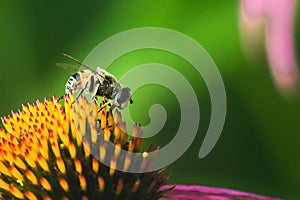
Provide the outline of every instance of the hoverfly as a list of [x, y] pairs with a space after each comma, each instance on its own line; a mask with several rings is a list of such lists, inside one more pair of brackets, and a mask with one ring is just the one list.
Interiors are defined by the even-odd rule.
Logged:
[[79, 61], [71, 56], [66, 54], [62, 54], [66, 57], [72, 60], [80, 65], [85, 69], [79, 71], [79, 66], [75, 66], [70, 64], [62, 63], [57, 63], [57, 65], [65, 69], [74, 73], [68, 80], [65, 86], [66, 93], [75, 92], [79, 91], [75, 99], [75, 100], [84, 93], [91, 94], [92, 96], [92, 100], [97, 100], [97, 97], [101, 97], [108, 102], [108, 105], [112, 100], [111, 109], [116, 107], [120, 109], [127, 108], [128, 102], [133, 103], [131, 96], [131, 92], [130, 88], [122, 86], [122, 85], [117, 79], [117, 78], [100, 67], [95, 70]]

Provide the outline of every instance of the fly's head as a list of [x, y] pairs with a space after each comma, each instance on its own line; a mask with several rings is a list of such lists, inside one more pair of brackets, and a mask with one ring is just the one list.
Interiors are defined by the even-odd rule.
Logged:
[[114, 99], [113, 107], [118, 107], [119, 109], [123, 109], [127, 107], [128, 103], [128, 102], [132, 103], [131, 95], [131, 91], [130, 88], [126, 87], [124, 87], [120, 89], [117, 93]]

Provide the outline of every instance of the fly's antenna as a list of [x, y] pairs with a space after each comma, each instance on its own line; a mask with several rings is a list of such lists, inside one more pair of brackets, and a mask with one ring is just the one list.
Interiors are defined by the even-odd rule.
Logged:
[[82, 66], [90, 70], [94, 73], [99, 75], [104, 78], [104, 77], [99, 74], [93, 69], [89, 66], [87, 65], [86, 65], [80, 61], [73, 57], [67, 54], [63, 53], [62, 55], [68, 58]]

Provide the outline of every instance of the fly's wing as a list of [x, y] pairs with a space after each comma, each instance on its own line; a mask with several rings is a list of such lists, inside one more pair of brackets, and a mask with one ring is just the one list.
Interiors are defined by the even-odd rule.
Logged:
[[[99, 75], [101, 78], [105, 78], [105, 76], [104, 76], [93, 69], [87, 65], [84, 64], [75, 58], [67, 54], [63, 53], [63, 57], [64, 56], [70, 59], [79, 64], [83, 67], [89, 70], [95, 74]], [[79, 66], [77, 70], [76, 73], [79, 69]]]
[[57, 63], [55, 64], [71, 74], [74, 74], [79, 71], [80, 66], [75, 65], [67, 63]]

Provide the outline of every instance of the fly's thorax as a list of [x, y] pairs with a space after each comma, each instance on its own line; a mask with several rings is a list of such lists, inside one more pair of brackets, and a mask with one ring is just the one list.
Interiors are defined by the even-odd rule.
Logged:
[[109, 99], [113, 100], [113, 99], [116, 95], [119, 90], [120, 90], [121, 86], [119, 82], [116, 78], [112, 76], [108, 73], [104, 73], [106, 74], [103, 76], [101, 76], [97, 75], [99, 82], [99, 86], [97, 92], [97, 96], [100, 96], [105, 97]]

